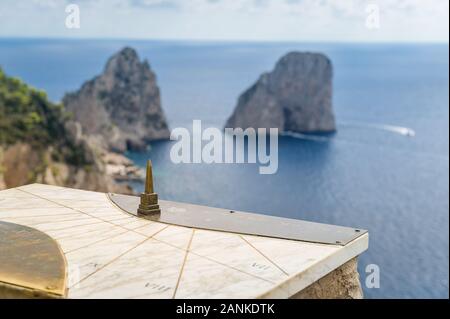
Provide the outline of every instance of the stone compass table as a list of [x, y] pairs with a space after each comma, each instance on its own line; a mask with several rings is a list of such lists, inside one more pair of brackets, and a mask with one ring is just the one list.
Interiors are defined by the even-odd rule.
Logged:
[[[356, 267], [356, 257], [368, 248], [368, 233], [364, 231], [353, 240], [343, 245], [316, 243], [185, 227], [147, 220], [128, 214], [115, 205], [106, 194], [38, 184], [32, 184], [0, 192], [0, 297], [110, 298], [362, 298]], [[188, 204], [160, 201], [161, 211], [178, 211]]]

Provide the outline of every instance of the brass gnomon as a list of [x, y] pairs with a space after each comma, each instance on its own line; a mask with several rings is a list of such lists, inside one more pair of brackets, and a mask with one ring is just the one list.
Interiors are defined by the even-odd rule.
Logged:
[[158, 195], [154, 192], [153, 181], [152, 163], [150, 159], [147, 162], [146, 173], [145, 188], [144, 192], [140, 196], [140, 203], [137, 210], [138, 215], [151, 216], [159, 215], [161, 212], [160, 208], [158, 204]]

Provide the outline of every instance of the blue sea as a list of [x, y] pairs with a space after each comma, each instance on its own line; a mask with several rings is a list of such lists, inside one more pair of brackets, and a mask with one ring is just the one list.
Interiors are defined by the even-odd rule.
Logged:
[[[162, 96], [162, 103], [171, 128], [192, 126], [192, 120], [199, 119], [204, 127], [222, 127], [235, 106], [239, 95], [258, 79], [262, 72], [271, 70], [281, 56], [292, 50], [320, 51], [328, 55], [334, 64], [334, 94], [333, 101], [338, 127], [336, 135], [281, 137], [279, 141], [279, 169], [275, 175], [260, 175], [256, 164], [172, 164], [169, 154], [173, 141], [152, 143], [149, 152], [127, 154], [141, 166], [150, 157], [154, 164], [155, 183], [161, 198], [319, 222], [364, 228], [370, 231], [370, 248], [360, 257], [359, 269], [366, 298], [449, 298], [449, 44], [365, 44], [200, 42], [93, 40], [0, 39], [0, 65], [4, 71], [46, 91], [52, 100], [59, 101], [66, 92], [77, 89], [85, 81], [100, 73], [108, 57], [126, 45], [136, 48], [141, 57], [147, 58], [156, 73]], [[366, 288], [366, 266], [376, 264], [380, 269], [380, 288]], [[138, 191], [143, 185], [135, 184]]]

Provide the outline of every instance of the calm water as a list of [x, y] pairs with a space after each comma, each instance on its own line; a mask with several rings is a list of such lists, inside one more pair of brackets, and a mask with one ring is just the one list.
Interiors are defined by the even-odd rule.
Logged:
[[[162, 198], [307, 220], [365, 228], [370, 230], [370, 249], [360, 258], [360, 273], [364, 282], [366, 264], [378, 264], [381, 271], [381, 289], [364, 289], [367, 297], [401, 297], [448, 298], [449, 258], [449, 106], [448, 45], [276, 44], [241, 43], [198, 43], [103, 41], [4, 40], [0, 41], [0, 64], [8, 74], [18, 76], [35, 86], [46, 90], [53, 100], [59, 100], [65, 92], [78, 88], [82, 82], [100, 73], [107, 58], [125, 44], [135, 47], [141, 56], [146, 57], [157, 74], [162, 93], [162, 101], [171, 127], [184, 126], [191, 127], [193, 119], [201, 119], [204, 126], [222, 127], [235, 105], [238, 95], [258, 78], [262, 72], [271, 69], [278, 58], [291, 49], [321, 51], [329, 55], [335, 67], [334, 90], [334, 105], [338, 123], [338, 133], [318, 139], [281, 138], [279, 148], [279, 169], [276, 175], [258, 175], [258, 165], [241, 165], [171, 164], [169, 157], [171, 142], [154, 143], [148, 154], [128, 154], [142, 166], [149, 157], [154, 161], [157, 190]], [[385, 125], [410, 128], [416, 132], [415, 137], [408, 137]]]

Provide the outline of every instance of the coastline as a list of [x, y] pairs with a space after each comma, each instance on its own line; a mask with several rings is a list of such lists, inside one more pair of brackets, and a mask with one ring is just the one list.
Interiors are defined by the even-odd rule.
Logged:
[[143, 168], [137, 165], [130, 159], [124, 155], [119, 153], [110, 152], [106, 152], [102, 158], [105, 164], [105, 173], [115, 180], [114, 181], [119, 184], [125, 183], [132, 193], [137, 194], [136, 190], [132, 186], [130, 182], [143, 182], [145, 179], [145, 172]]

